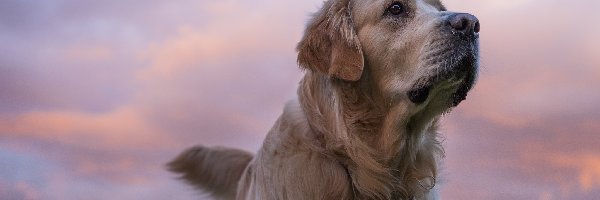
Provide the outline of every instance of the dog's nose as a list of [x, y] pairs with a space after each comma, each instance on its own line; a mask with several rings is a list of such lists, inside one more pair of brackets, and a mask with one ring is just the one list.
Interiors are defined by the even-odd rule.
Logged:
[[449, 18], [450, 25], [454, 30], [459, 31], [465, 34], [470, 35], [476, 35], [480, 30], [480, 24], [478, 18], [473, 15], [465, 13], [459, 13], [454, 15]]

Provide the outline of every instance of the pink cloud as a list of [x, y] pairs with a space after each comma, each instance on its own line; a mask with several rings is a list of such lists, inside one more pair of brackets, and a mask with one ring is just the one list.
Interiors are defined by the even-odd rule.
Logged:
[[173, 144], [169, 138], [161, 135], [137, 113], [131, 109], [125, 108], [113, 112], [97, 114], [92, 114], [80, 112], [32, 112], [12, 117], [6, 117], [0, 124], [0, 130], [5, 136], [24, 137], [28, 137], [76, 145], [80, 145], [99, 148], [112, 148], [117, 147], [123, 149], [156, 148], [155, 146], [159, 145], [164, 148]]
[[4, 183], [0, 181], [0, 197], [1, 195], [3, 200], [37, 200], [42, 199], [39, 191], [27, 183], [25, 182], [19, 182], [13, 185], [13, 184]]
[[551, 163], [552, 163], [558, 167], [563, 167], [570, 168], [577, 171], [579, 175], [579, 187], [582, 191], [587, 192], [591, 191], [593, 189], [600, 189], [600, 155], [550, 155], [549, 158]]

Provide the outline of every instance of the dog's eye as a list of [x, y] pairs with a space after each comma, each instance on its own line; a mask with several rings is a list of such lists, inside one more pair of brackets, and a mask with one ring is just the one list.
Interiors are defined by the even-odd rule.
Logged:
[[404, 12], [404, 8], [402, 4], [400, 2], [396, 2], [389, 6], [387, 10], [390, 14], [395, 15], [399, 15], [403, 13]]

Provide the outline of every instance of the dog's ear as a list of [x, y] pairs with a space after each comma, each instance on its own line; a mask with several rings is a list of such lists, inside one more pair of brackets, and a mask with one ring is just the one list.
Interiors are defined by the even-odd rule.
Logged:
[[305, 33], [304, 37], [298, 45], [298, 63], [303, 68], [326, 74], [330, 76], [348, 81], [356, 81], [361, 78], [364, 67], [364, 59], [363, 54], [354, 25], [350, 16], [349, 0], [330, 0], [325, 2], [321, 11], [317, 13], [307, 27]]

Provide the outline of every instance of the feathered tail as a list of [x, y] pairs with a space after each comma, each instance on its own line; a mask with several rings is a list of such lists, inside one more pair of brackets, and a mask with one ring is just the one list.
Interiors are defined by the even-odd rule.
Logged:
[[220, 199], [235, 199], [236, 194], [237, 184], [247, 166], [252, 159], [252, 154], [241, 150], [218, 147], [219, 148], [209, 148], [200, 146], [196, 146], [186, 150], [171, 162], [167, 164], [169, 170], [173, 172], [181, 174], [181, 178], [190, 184], [209, 193], [214, 197]]

